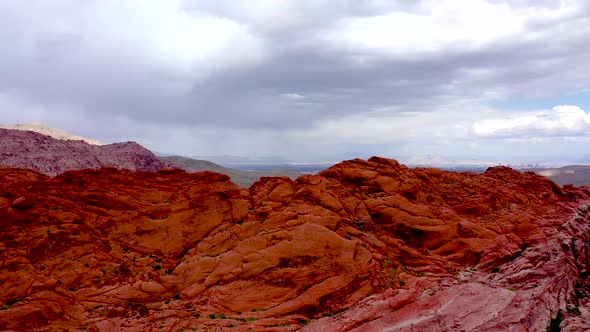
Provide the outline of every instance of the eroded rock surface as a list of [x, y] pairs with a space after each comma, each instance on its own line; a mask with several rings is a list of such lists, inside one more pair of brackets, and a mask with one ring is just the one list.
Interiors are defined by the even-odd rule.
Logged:
[[562, 188], [542, 177], [502, 167], [491, 168], [483, 174], [446, 172], [427, 168], [410, 169], [391, 159], [375, 158], [342, 162], [316, 175], [304, 175], [294, 181], [288, 178], [263, 178], [248, 189], [240, 189], [224, 175], [209, 172], [190, 174], [176, 169], [150, 173], [106, 169], [67, 172], [52, 179], [36, 172], [12, 168], [0, 169], [0, 305], [0, 330], [150, 330], [173, 331], [185, 329], [280, 331], [304, 330], [315, 331], [541, 331], [554, 323], [572, 331], [586, 328], [588, 313], [584, 279], [588, 274], [589, 190], [570, 187]]
[[151, 152], [137, 143], [133, 142], [116, 143], [105, 145], [98, 145], [90, 144], [82, 140], [73, 140], [59, 139], [33, 131], [0, 128], [0, 166], [4, 166], [31, 169], [52, 176], [71, 170], [95, 169], [103, 167], [112, 167], [134, 171], [157, 171], [167, 168], [176, 168], [172, 164], [162, 161]]

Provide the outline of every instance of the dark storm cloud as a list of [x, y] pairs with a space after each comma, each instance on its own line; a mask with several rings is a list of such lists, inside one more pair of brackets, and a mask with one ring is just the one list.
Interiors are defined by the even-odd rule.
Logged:
[[[323, 121], [358, 115], [393, 117], [416, 113], [439, 112], [439, 106], [467, 100], [484, 99], [487, 93], [508, 97], [534, 93], [553, 94], [562, 93], [590, 80], [590, 75], [581, 69], [590, 57], [589, 5], [584, 3], [565, 13], [557, 15], [556, 1], [498, 1], [519, 10], [537, 10], [523, 15], [523, 30], [485, 40], [485, 36], [470, 35], [469, 27], [465, 27], [465, 39], [434, 41], [425, 48], [397, 45], [397, 37], [405, 37], [409, 43], [423, 35], [437, 35], [437, 30], [418, 33], [422, 26], [396, 27], [386, 49], [350, 42], [326, 41], [326, 30], [336, 34], [352, 20], [367, 19], [396, 12], [428, 18], [432, 1], [291, 1], [282, 7], [275, 1], [182, 1], [180, 8], [157, 1], [129, 1], [123, 5], [117, 1], [87, 2], [56, 0], [38, 2], [0, 2], [0, 93], [10, 93], [43, 106], [50, 112], [54, 107], [66, 105], [81, 114], [105, 118], [121, 116], [136, 124], [149, 124], [172, 128], [272, 129], [279, 130], [312, 128]], [[216, 20], [206, 27], [213, 37], [191, 35], [193, 24], [208, 19]], [[214, 46], [227, 36], [231, 36], [223, 47]], [[143, 17], [144, 6], [154, 8]], [[348, 38], [345, 31], [341, 33], [343, 40]], [[503, 18], [497, 17], [499, 29]], [[170, 32], [164, 28], [177, 25]], [[376, 30], [369, 37], [384, 32]], [[462, 17], [449, 17], [451, 22]], [[152, 24], [157, 28], [146, 31]]]
[[[161, 121], [179, 124], [209, 124], [230, 127], [258, 127], [275, 128], [310, 125], [310, 120], [366, 110], [366, 106], [382, 104], [384, 100], [377, 99], [363, 100], [367, 89], [379, 89], [383, 65], [390, 73], [395, 66], [399, 68], [398, 76], [404, 80], [405, 63], [384, 64], [367, 68], [355, 68], [348, 58], [352, 56], [330, 50], [316, 51], [317, 45], [309, 42], [317, 27], [337, 18], [373, 15], [396, 8], [413, 9], [416, 5], [416, 1], [402, 1], [393, 6], [385, 1], [369, 1], [360, 5], [355, 1], [337, 1], [320, 8], [290, 29], [268, 30], [264, 37], [271, 44], [280, 46], [270, 51], [268, 61], [245, 68], [232, 68], [220, 71], [205, 79], [182, 77], [152, 68], [125, 53], [117, 54], [116, 50], [106, 50], [93, 45], [92, 35], [81, 34], [76, 31], [66, 33], [37, 31], [33, 36], [28, 33], [25, 20], [14, 19], [3, 20], [7, 27], [1, 35], [4, 40], [17, 39], [17, 47], [6, 42], [2, 60], [3, 76], [0, 80], [0, 86], [42, 103], [51, 104], [69, 104], [91, 114], [124, 114], [138, 121]], [[225, 9], [232, 7], [230, 3], [202, 1], [184, 3], [187, 8], [194, 8], [220, 15], [233, 13]], [[292, 92], [308, 95], [329, 94], [333, 97], [313, 98], [304, 102], [294, 102], [281, 98], [282, 94]], [[301, 15], [308, 14], [307, 9], [314, 7], [313, 2], [300, 4]], [[251, 22], [253, 29], [262, 28], [265, 23]], [[26, 9], [18, 5], [9, 12], [13, 13]], [[296, 47], [280, 47], [282, 42], [293, 43]], [[396, 89], [411, 98], [411, 91]]]
[[[208, 121], [229, 125], [260, 125], [272, 128], [310, 125], [310, 118], [316, 121], [327, 118], [372, 111], [384, 107], [418, 111], [434, 111], [437, 105], [451, 96], [460, 97], [478, 96], [489, 88], [504, 87], [508, 94], [522, 94], [524, 89], [518, 86], [538, 83], [537, 89], [528, 93], [537, 93], [544, 89], [543, 93], [560, 93], [569, 88], [547, 78], [565, 79], [568, 71], [578, 71], [590, 55], [588, 32], [583, 38], [559, 45], [548, 44], [545, 40], [529, 41], [513, 40], [492, 44], [483, 49], [472, 51], [452, 50], [413, 59], [397, 59], [377, 58], [368, 66], [357, 66], [353, 60], [355, 55], [328, 51], [316, 52], [312, 49], [295, 50], [279, 56], [259, 66], [236, 72], [222, 74], [195, 86], [192, 92], [194, 111], [213, 109], [236, 110], [233, 119], [211, 117]], [[293, 101], [277, 100], [279, 95], [288, 92], [295, 92], [306, 97], [304, 101]], [[487, 70], [486, 75], [480, 76], [470, 74], [470, 70]]]

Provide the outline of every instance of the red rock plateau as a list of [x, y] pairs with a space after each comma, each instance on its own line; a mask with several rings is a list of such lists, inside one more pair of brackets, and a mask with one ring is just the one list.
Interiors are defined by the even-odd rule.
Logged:
[[190, 174], [176, 169], [152, 173], [132, 172], [110, 168], [67, 172], [52, 178], [32, 171], [12, 168], [0, 169], [0, 330], [37, 331], [207, 331], [546, 331], [580, 331], [590, 329], [589, 292], [590, 191], [586, 188], [560, 187], [544, 177], [503, 167], [490, 168], [482, 174], [457, 173], [425, 168], [410, 169], [391, 159], [375, 158], [342, 162], [316, 175], [304, 175], [294, 181], [287, 178], [263, 178], [248, 189], [239, 189], [227, 176], [208, 172]]
[[0, 128], [0, 165], [14, 167], [32, 169], [51, 176], [57, 175], [69, 170], [78, 170], [105, 167], [112, 167], [134, 171], [145, 171], [149, 172], [156, 171], [174, 166], [161, 160], [150, 151], [135, 142], [128, 142], [103, 145], [93, 145], [81, 140], [68, 140], [58, 139], [37, 132], [11, 129]]

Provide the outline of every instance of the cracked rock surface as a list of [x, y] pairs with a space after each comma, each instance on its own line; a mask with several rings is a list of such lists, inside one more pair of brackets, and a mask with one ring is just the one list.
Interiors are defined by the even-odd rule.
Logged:
[[190, 174], [183, 171], [133, 172], [111, 168], [66, 172], [52, 178], [33, 171], [13, 168], [0, 168], [0, 330], [178, 331], [183, 330], [330, 331], [541, 331], [555, 323], [568, 332], [588, 328], [588, 248], [590, 191], [586, 188], [560, 187], [544, 177], [497, 166], [481, 174], [449, 172], [425, 168], [412, 169], [389, 159], [374, 157], [366, 161], [357, 159], [340, 163], [316, 175], [304, 175], [295, 180], [279, 177], [262, 179], [246, 189], [240, 189], [224, 175], [208, 172]]

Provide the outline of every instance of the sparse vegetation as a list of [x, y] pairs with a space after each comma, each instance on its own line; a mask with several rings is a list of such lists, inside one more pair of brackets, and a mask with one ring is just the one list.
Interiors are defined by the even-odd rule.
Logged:
[[250, 322], [258, 320], [258, 318], [251, 317], [249, 318], [245, 318], [239, 317], [241, 318], [233, 318], [231, 319], [237, 320], [241, 322]]
[[572, 315], [580, 316], [581, 314], [581, 310], [580, 312], [579, 307], [575, 306], [570, 306], [568, 305], [566, 309], [569, 314], [574, 314]]
[[[385, 258], [382, 263], [382, 271], [378, 272], [378, 277], [384, 280], [385, 286], [387, 288], [394, 288], [398, 283], [401, 287], [404, 285], [403, 281], [399, 281], [400, 268], [395, 264], [389, 258]], [[403, 265], [401, 265], [401, 270], [405, 271], [406, 267]]]
[[285, 322], [283, 323], [279, 323], [268, 325], [266, 325], [264, 326], [268, 328], [273, 327], [280, 327], [289, 326], [293, 324], [290, 322]]
[[310, 320], [302, 318], [298, 318], [297, 321], [298, 324], [302, 326], [308, 325], [310, 322]]
[[549, 325], [546, 330], [546, 332], [559, 332], [561, 331], [560, 326], [561, 322], [563, 319], [561, 310], [559, 310], [554, 318], [552, 318]]
[[356, 228], [361, 231], [363, 231], [363, 227], [364, 227], [366, 223], [365, 222], [361, 222], [357, 221], [354, 223]]
[[320, 315], [323, 317], [330, 317], [335, 315], [341, 312], [343, 310], [329, 310], [324, 312]]
[[225, 314], [209, 314], [208, 318], [209, 317], [211, 319], [226, 319], [226, 318]]

